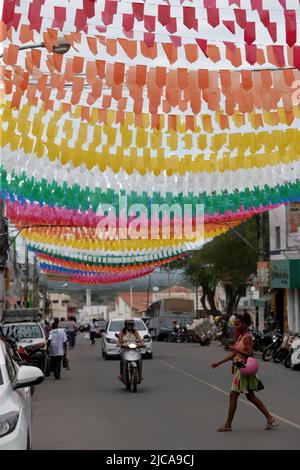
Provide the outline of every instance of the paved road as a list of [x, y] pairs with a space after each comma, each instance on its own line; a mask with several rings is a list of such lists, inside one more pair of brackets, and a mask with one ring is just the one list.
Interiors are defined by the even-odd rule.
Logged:
[[36, 390], [34, 397], [33, 449], [150, 449], [154, 450], [165, 449], [186, 450], [195, 449], [300, 449], [300, 372], [286, 370], [284, 366], [271, 363], [261, 363], [260, 375], [266, 388], [260, 395], [273, 412], [282, 418], [280, 429], [264, 432], [264, 417], [244, 400], [240, 401], [233, 433], [217, 433], [214, 428], [224, 423], [227, 410], [227, 395], [231, 382], [230, 365], [226, 364], [215, 370], [210, 369], [210, 363], [227, 353], [218, 345], [203, 348], [195, 344], [190, 345], [157, 343], [154, 350], [155, 360], [144, 360], [144, 382], [137, 394], [126, 392], [121, 383], [117, 381], [118, 361], [104, 361], [100, 354], [100, 342], [93, 347], [82, 336], [74, 350], [69, 352], [71, 372], [64, 372], [61, 382], [48, 377]]

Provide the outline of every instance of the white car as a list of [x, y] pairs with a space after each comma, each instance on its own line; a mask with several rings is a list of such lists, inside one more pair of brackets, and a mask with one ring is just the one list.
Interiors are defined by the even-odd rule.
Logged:
[[24, 365], [19, 367], [12, 359], [4, 342], [0, 338], [0, 450], [27, 450], [31, 449], [31, 423], [32, 415], [30, 386], [40, 383], [43, 379], [43, 374], [39, 368]]
[[[102, 356], [106, 359], [119, 356], [119, 349], [117, 346], [117, 339], [115, 334], [120, 332], [124, 327], [124, 319], [113, 319], [108, 322], [107, 328], [105, 332], [102, 337]], [[151, 336], [143, 320], [139, 318], [134, 318], [135, 323], [134, 327], [139, 333], [142, 339], [144, 340], [145, 348], [141, 350], [142, 356], [147, 358], [152, 359], [153, 355], [153, 345]], [[149, 336], [149, 338], [145, 338], [145, 336]]]
[[2, 330], [5, 337], [12, 337], [20, 344], [24, 347], [29, 344], [33, 345], [38, 344], [46, 344], [46, 335], [41, 323], [37, 322], [29, 322], [25, 322], [11, 323], [6, 323], [2, 326]]

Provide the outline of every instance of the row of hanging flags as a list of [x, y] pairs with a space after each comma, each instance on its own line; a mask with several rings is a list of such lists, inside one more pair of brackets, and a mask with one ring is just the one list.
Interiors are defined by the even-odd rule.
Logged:
[[[147, 275], [159, 266], [181, 257], [190, 249], [197, 248], [254, 215], [300, 199], [300, 0], [139, 0], [4, 0], [0, 27], [3, 55], [1, 62], [1, 197], [5, 200], [7, 217], [21, 233], [29, 247], [36, 255], [42, 271], [52, 278], [91, 284], [119, 282]], [[72, 46], [66, 54], [57, 54], [52, 51], [62, 40]], [[27, 46], [44, 42], [45, 48], [22, 49]], [[196, 208], [204, 208], [199, 224]], [[192, 231], [189, 235], [184, 228], [187, 222]], [[154, 206], [161, 208], [158, 214], [152, 212]]]

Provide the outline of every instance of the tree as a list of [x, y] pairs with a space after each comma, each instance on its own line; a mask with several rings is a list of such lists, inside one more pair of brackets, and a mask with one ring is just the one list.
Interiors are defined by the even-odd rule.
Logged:
[[[251, 249], [234, 231], [230, 230], [225, 234], [215, 238], [213, 241], [205, 245], [201, 250], [190, 253], [185, 259], [184, 268], [187, 277], [194, 286], [202, 286], [203, 292], [201, 302], [205, 311], [207, 311], [206, 300], [210, 306], [210, 310], [212, 314], [216, 313], [215, 299], [215, 293], [218, 283], [222, 283], [226, 291], [226, 312], [231, 315], [237, 308], [240, 298], [244, 295], [246, 286], [250, 276], [256, 272], [256, 268], [258, 257], [257, 222], [255, 217], [237, 227], [237, 229], [240, 235], [252, 245], [254, 249]], [[265, 221], [265, 228], [267, 228], [267, 221]]]

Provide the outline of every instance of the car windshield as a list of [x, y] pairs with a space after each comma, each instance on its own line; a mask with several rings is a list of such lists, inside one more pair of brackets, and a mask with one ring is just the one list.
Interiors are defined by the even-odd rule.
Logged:
[[[124, 327], [124, 321], [120, 320], [121, 321], [115, 321], [111, 322], [109, 327], [109, 331], [116, 332], [117, 332], [121, 331]], [[138, 331], [141, 331], [146, 329], [144, 324], [143, 321], [139, 320], [136, 320], [134, 324], [134, 328]]]
[[27, 339], [28, 338], [33, 339], [37, 339], [38, 338], [43, 339], [42, 328], [38, 325], [28, 325], [24, 324], [20, 325], [15, 325], [11, 324], [13, 325], [5, 325], [3, 326], [3, 330], [4, 336], [12, 337], [17, 340]]

